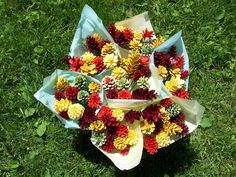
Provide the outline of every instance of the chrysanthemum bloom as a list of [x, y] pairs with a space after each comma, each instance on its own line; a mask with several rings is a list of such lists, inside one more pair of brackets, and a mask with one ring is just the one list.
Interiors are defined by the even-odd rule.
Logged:
[[90, 124], [90, 129], [94, 131], [99, 131], [107, 129], [106, 128], [106, 127], [102, 121], [101, 120], [97, 120], [93, 122]]
[[112, 112], [112, 116], [116, 118], [117, 121], [122, 121], [124, 118], [124, 114], [123, 110], [119, 109], [113, 109]]
[[144, 147], [147, 151], [149, 154], [153, 154], [157, 153], [158, 149], [158, 145], [156, 139], [153, 137], [144, 137]]
[[111, 68], [111, 69], [115, 67], [117, 64], [117, 58], [114, 54], [114, 53], [110, 54], [105, 55], [104, 60], [103, 60], [105, 65], [107, 68]]
[[127, 145], [126, 142], [126, 138], [122, 137], [118, 137], [114, 139], [114, 143], [113, 143], [116, 149], [119, 150], [124, 150], [125, 149]]
[[160, 103], [163, 107], [167, 107], [173, 103], [173, 101], [169, 98], [164, 98], [166, 99], [162, 99], [160, 102]]
[[168, 133], [169, 136], [174, 135], [176, 135], [178, 132], [180, 134], [182, 132], [182, 128], [178, 125], [175, 123], [168, 122], [164, 123], [163, 127], [165, 132]]
[[125, 117], [124, 117], [126, 121], [132, 124], [132, 122], [133, 124], [135, 120], [139, 120], [141, 116], [141, 112], [139, 111], [129, 110], [131, 111], [128, 111], [125, 115]]
[[70, 119], [74, 120], [78, 120], [82, 118], [85, 108], [81, 105], [78, 103], [74, 104], [73, 104], [69, 106], [68, 111], [68, 115]]
[[81, 67], [82, 74], [83, 73], [87, 75], [93, 75], [97, 73], [96, 66], [95, 64], [88, 64], [86, 63], [82, 66]]
[[57, 80], [56, 84], [54, 88], [58, 90], [63, 91], [69, 86], [69, 83], [67, 79], [61, 76], [60, 75], [57, 79]]
[[90, 95], [88, 99], [88, 106], [95, 109], [97, 108], [102, 104], [101, 99], [97, 93], [94, 93]]
[[169, 145], [170, 143], [170, 136], [164, 131], [162, 131], [156, 135], [156, 140], [158, 144], [159, 147], [162, 148], [160, 147], [165, 147]]
[[99, 92], [101, 88], [100, 84], [99, 84], [95, 82], [91, 82], [88, 86], [90, 94], [91, 93], [98, 93]]
[[81, 71], [80, 67], [84, 65], [85, 62], [79, 57], [74, 57], [76, 58], [73, 57], [69, 59], [69, 61], [70, 69], [68, 70], [73, 71], [80, 72]]
[[88, 64], [91, 63], [96, 56], [92, 53], [88, 52], [85, 52], [82, 57], [83, 61], [84, 61]]
[[113, 54], [115, 52], [115, 48], [112, 43], [106, 43], [101, 50], [101, 56], [105, 57], [107, 54]]
[[170, 80], [165, 83], [165, 84], [167, 88], [170, 92], [174, 92], [181, 88], [182, 88], [182, 87], [185, 82], [184, 80], [180, 79], [180, 75], [178, 75], [175, 77], [172, 76]]
[[155, 48], [159, 46], [165, 41], [163, 37], [161, 36], [158, 38], [154, 39], [152, 45], [153, 43], [154, 48]]
[[118, 92], [118, 99], [131, 99], [132, 95], [129, 91], [125, 90], [122, 90]]
[[66, 88], [64, 92], [66, 97], [67, 98], [69, 98], [67, 99], [74, 101], [72, 100], [76, 100], [78, 92], [78, 89], [76, 87], [70, 86]]
[[125, 137], [126, 139], [126, 144], [129, 145], [133, 146], [137, 144], [138, 140], [138, 136], [137, 133], [133, 130], [129, 130], [128, 134], [129, 135]]
[[159, 65], [158, 68], [158, 72], [161, 77], [165, 79], [168, 75], [168, 71], [167, 71], [166, 67]]
[[57, 100], [65, 99], [65, 96], [63, 92], [58, 91], [53, 93], [54, 94], [54, 98]]
[[96, 69], [98, 72], [102, 72], [105, 68], [104, 62], [103, 61], [103, 57], [97, 56], [97, 57], [93, 59], [92, 63], [96, 65]]
[[176, 91], [172, 94], [175, 96], [177, 96], [184, 99], [188, 99], [189, 98], [189, 94], [188, 91], [187, 91], [183, 89], [180, 89]]
[[117, 136], [122, 137], [126, 137], [128, 134], [128, 129], [127, 125], [123, 124], [120, 124], [117, 128]]
[[57, 113], [64, 112], [62, 111], [67, 111], [69, 107], [72, 103], [70, 100], [66, 99], [62, 99], [58, 101], [58, 99], [54, 104], [54, 106], [53, 106]]
[[109, 99], [117, 99], [118, 95], [117, 91], [116, 91], [113, 89], [109, 90], [107, 90], [106, 93], [106, 97]]
[[112, 74], [111, 74], [115, 79], [119, 80], [124, 77], [125, 77], [126, 73], [126, 71], [121, 67], [116, 67], [112, 70]]
[[155, 128], [155, 126], [154, 122], [148, 122], [147, 120], [143, 120], [145, 121], [142, 121], [141, 126], [141, 130], [143, 134], [149, 134], [149, 135], [154, 132]]

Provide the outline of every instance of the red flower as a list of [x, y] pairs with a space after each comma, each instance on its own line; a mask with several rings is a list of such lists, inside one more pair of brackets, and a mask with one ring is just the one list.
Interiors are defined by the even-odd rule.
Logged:
[[126, 113], [124, 118], [125, 118], [126, 121], [132, 124], [132, 122], [133, 124], [135, 120], [139, 120], [141, 116], [141, 112], [139, 111], [130, 110], [130, 111]]
[[144, 76], [145, 77], [150, 77], [151, 76], [151, 72], [148, 66], [143, 66], [141, 67], [137, 70], [134, 72], [132, 79], [135, 81], [137, 81], [140, 77]]
[[122, 137], [126, 137], [128, 134], [128, 127], [126, 125], [122, 124], [120, 124], [117, 128], [117, 136]]
[[155, 33], [151, 30], [150, 32], [147, 28], [143, 31], [142, 30], [143, 35], [143, 38], [152, 38], [154, 34]]
[[156, 95], [155, 90], [151, 90], [149, 91], [148, 89], [138, 88], [140, 89], [135, 89], [132, 93], [132, 99], [136, 99], [147, 100], [151, 100], [156, 98], [157, 97], [157, 93]]
[[69, 60], [72, 58], [69, 56], [64, 56], [66, 57], [62, 57], [61, 60], [62, 62], [68, 65], [69, 65]]
[[155, 123], [156, 122], [160, 119], [162, 118], [162, 116], [160, 112], [160, 106], [155, 105], [151, 105], [147, 107], [142, 111], [142, 114], [143, 118], [147, 120], [147, 121], [151, 121]]
[[81, 60], [82, 59], [78, 57], [74, 58], [74, 57], [69, 60], [70, 67], [70, 71], [75, 71], [80, 72], [80, 67], [84, 65], [85, 62]]
[[166, 53], [168, 54], [165, 54], [161, 52], [155, 52], [154, 55], [154, 63], [157, 68], [160, 64], [161, 65], [165, 67], [169, 67], [171, 65], [170, 62], [170, 58], [171, 58], [170, 54]]
[[116, 99], [118, 96], [117, 90], [116, 92], [113, 88], [112, 90], [107, 90], [106, 93], [106, 97], [109, 99]]
[[125, 90], [122, 90], [118, 92], [118, 99], [131, 99], [132, 95], [129, 91]]
[[90, 36], [89, 35], [86, 39], [86, 44], [87, 50], [91, 52], [95, 52], [100, 51], [100, 48], [99, 43], [94, 37]]
[[181, 71], [181, 79], [184, 79], [188, 77], [189, 73], [190, 72], [186, 70], [182, 70], [184, 71]]
[[140, 64], [144, 66], [148, 65], [149, 63], [150, 57], [148, 56], [141, 56], [140, 60]]
[[55, 93], [54, 91], [54, 95], [55, 99], [60, 100], [65, 98], [65, 96], [63, 92], [57, 91]]
[[156, 139], [153, 137], [144, 137], [144, 147], [147, 151], [149, 154], [153, 154], [157, 153], [158, 149], [158, 145]]
[[184, 64], [184, 57], [183, 56], [179, 56], [175, 59], [176, 61], [175, 67], [178, 68], [182, 68]]
[[124, 149], [119, 151], [119, 153], [123, 155], [127, 155], [129, 152], [131, 146], [130, 145], [126, 145], [128, 146]]
[[99, 117], [97, 118], [103, 119], [107, 117], [111, 117], [112, 115], [112, 111], [109, 107], [105, 106], [102, 106], [97, 115]]
[[107, 152], [112, 152], [115, 148], [113, 144], [113, 141], [109, 139], [108, 139], [104, 145], [102, 147], [103, 150]]
[[140, 70], [136, 70], [133, 75], [132, 78], [133, 81], [137, 81], [139, 78], [143, 76], [142, 72]]
[[70, 86], [69, 87], [68, 86], [64, 92], [65, 92], [65, 97], [69, 99], [69, 100], [73, 100], [72, 101], [77, 99], [78, 89], [76, 87]]
[[126, 28], [123, 32], [123, 33], [125, 37], [126, 43], [129, 43], [133, 38], [133, 33], [131, 29]]
[[94, 57], [93, 64], [97, 65], [96, 66], [96, 68], [98, 72], [100, 72], [104, 70], [105, 68], [104, 61], [103, 63], [103, 58], [99, 56], [98, 55], [95, 59]]
[[94, 108], [95, 109], [99, 107], [102, 103], [100, 98], [98, 94], [96, 93], [92, 93], [88, 98], [88, 105], [90, 108]]
[[183, 124], [185, 120], [185, 116], [182, 112], [180, 113], [176, 116], [171, 118], [171, 121], [179, 125]]
[[189, 94], [188, 91], [187, 91], [183, 89], [181, 89], [177, 90], [177, 91], [173, 93], [173, 95], [184, 99], [188, 99], [189, 98]]
[[173, 101], [169, 98], [164, 98], [166, 99], [162, 99], [160, 102], [160, 103], [163, 107], [167, 107], [173, 103]]
[[59, 115], [64, 118], [64, 119], [69, 120], [69, 115], [68, 117], [67, 111], [62, 111], [64, 112], [60, 112]]

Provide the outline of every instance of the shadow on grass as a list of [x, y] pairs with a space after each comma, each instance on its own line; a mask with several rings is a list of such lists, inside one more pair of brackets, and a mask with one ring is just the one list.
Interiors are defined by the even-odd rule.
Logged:
[[[190, 136], [188, 136], [165, 148], [159, 150], [159, 152], [155, 155], [148, 155], [144, 149], [143, 153], [143, 157], [139, 165], [133, 169], [126, 171], [122, 171], [116, 168], [115, 175], [118, 177], [162, 177], [165, 175], [174, 176], [178, 172], [182, 172], [187, 168], [189, 168], [194, 160], [196, 154], [189, 144]], [[95, 147], [90, 141], [90, 133], [78, 133], [75, 139], [75, 144], [77, 152], [84, 156], [87, 160], [93, 163], [101, 164], [107, 167], [113, 166], [112, 162]]]

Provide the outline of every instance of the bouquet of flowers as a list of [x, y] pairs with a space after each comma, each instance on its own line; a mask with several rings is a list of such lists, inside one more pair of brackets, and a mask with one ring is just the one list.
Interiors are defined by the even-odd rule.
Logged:
[[104, 27], [101, 20], [87, 4], [82, 11], [81, 18], [72, 43], [70, 53], [66, 60], [69, 67], [69, 71], [57, 70], [49, 77], [44, 80], [44, 85], [34, 96], [46, 106], [64, 123], [66, 128], [74, 128], [91, 131], [91, 142], [115, 164], [121, 170], [133, 168], [139, 164], [142, 156], [143, 148], [149, 153], [153, 154], [157, 153], [159, 149], [167, 146], [190, 133], [196, 129], [204, 112], [204, 108], [197, 101], [191, 100], [187, 100], [188, 96], [188, 80], [189, 70], [188, 57], [180, 32], [175, 35], [166, 41], [160, 36], [156, 38], [146, 12], [118, 23], [113, 23], [108, 26], [108, 30]]

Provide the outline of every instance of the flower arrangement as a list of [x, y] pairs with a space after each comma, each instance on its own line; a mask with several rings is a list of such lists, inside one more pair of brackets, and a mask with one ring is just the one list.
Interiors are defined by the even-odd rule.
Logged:
[[[66, 58], [70, 67], [69, 71], [56, 70], [51, 76], [45, 79], [43, 87], [35, 94], [36, 98], [56, 114], [57, 117], [64, 123], [66, 128], [74, 128], [91, 131], [91, 142], [95, 146], [103, 153], [121, 170], [133, 168], [139, 164], [142, 157], [143, 148], [150, 154], [155, 154], [159, 149], [167, 146], [190, 133], [196, 129], [202, 116], [204, 109], [197, 101], [192, 100], [188, 100], [188, 94], [187, 90], [188, 82], [188, 58], [180, 32], [166, 41], [161, 38], [156, 39], [150, 23], [147, 19], [147, 13], [141, 14], [121, 23], [109, 25], [107, 32], [101, 21], [90, 7], [86, 5], [82, 12], [81, 18], [71, 48], [70, 57]], [[144, 29], [136, 29], [138, 25], [132, 22], [143, 22]], [[117, 24], [135, 24], [130, 26], [122, 25]]]

